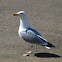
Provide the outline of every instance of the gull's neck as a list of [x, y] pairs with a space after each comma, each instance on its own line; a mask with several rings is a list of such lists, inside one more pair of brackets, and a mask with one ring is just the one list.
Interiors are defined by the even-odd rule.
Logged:
[[27, 29], [28, 27], [29, 29], [29, 25], [26, 18], [20, 18], [20, 22], [19, 31], [22, 31]]

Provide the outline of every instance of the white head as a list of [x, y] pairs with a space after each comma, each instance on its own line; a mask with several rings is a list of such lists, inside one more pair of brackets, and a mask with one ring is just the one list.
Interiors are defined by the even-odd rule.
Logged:
[[26, 13], [24, 11], [20, 11], [18, 12], [13, 14], [13, 16], [20, 16], [22, 18], [20, 19], [26, 18]]
[[26, 13], [24, 11], [20, 11], [18, 12], [13, 14], [13, 16], [19, 16], [20, 18], [20, 27], [22, 31], [22, 28], [28, 28], [29, 26], [29, 25], [26, 18]]

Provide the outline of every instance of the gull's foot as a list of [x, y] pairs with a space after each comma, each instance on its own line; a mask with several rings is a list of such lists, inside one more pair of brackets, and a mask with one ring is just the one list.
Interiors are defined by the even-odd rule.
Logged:
[[23, 54], [23, 56], [29, 56], [29, 54], [25, 53], [27, 54]]
[[31, 52], [33, 51], [29, 51], [25, 53], [30, 54], [33, 53]]

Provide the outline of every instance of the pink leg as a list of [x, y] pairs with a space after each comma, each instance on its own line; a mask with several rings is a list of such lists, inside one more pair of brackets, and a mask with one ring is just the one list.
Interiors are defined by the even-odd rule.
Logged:
[[28, 53], [27, 51], [24, 55], [23, 53], [23, 56], [29, 56], [30, 53], [31, 55], [32, 51], [31, 52], [27, 46]]

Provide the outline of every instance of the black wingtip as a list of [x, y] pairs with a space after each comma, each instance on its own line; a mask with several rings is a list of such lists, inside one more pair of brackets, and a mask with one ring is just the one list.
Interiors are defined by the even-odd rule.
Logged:
[[51, 47], [55, 48], [55, 46], [48, 42], [49, 43], [45, 46], [50, 47], [53, 48]]

